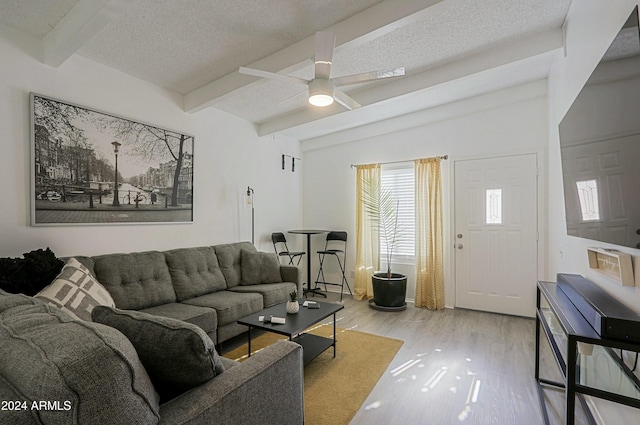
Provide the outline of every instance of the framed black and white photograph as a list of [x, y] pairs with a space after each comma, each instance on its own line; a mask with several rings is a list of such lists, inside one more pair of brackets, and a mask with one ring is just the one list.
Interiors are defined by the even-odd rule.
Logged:
[[44, 225], [155, 223], [193, 222], [193, 136], [91, 109], [32, 93], [31, 104], [32, 200], [31, 224], [35, 226]]

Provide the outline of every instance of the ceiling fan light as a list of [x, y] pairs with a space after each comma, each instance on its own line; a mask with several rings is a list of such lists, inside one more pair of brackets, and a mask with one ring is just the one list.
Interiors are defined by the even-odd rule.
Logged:
[[329, 80], [317, 78], [309, 83], [309, 96], [308, 100], [310, 104], [319, 107], [325, 107], [331, 105], [334, 101], [333, 93], [334, 87], [331, 81]]
[[310, 96], [308, 100], [310, 104], [311, 104], [318, 107], [323, 107], [328, 106], [332, 104], [334, 100], [332, 96], [325, 94], [315, 94]]

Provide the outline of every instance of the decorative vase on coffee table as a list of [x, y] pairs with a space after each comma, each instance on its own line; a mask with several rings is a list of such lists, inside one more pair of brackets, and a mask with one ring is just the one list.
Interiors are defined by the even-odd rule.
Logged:
[[286, 306], [286, 310], [288, 314], [294, 314], [298, 313], [300, 307], [298, 302], [297, 291], [293, 290], [295, 291], [290, 292], [289, 295], [289, 299], [287, 302]]
[[299, 305], [298, 301], [287, 301], [286, 308], [287, 313], [290, 314], [294, 314], [298, 313], [299, 309]]

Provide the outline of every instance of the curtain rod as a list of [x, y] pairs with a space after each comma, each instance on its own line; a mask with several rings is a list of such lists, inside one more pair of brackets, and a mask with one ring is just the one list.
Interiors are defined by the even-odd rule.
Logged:
[[[394, 161], [378, 163], [381, 165], [393, 164], [409, 162], [414, 161], [412, 160], [405, 160], [401, 161]], [[447, 160], [448, 159], [448, 155], [445, 155], [438, 157], [443, 160]], [[353, 168], [357, 167], [359, 165], [366, 165], [364, 164], [351, 164], [350, 167]]]

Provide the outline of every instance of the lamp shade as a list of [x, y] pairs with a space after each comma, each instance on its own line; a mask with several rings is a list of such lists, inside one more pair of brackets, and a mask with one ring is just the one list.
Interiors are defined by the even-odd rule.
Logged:
[[315, 106], [324, 107], [332, 104], [334, 100], [333, 94], [334, 92], [334, 86], [332, 82], [328, 79], [316, 78], [309, 83], [309, 103]]

